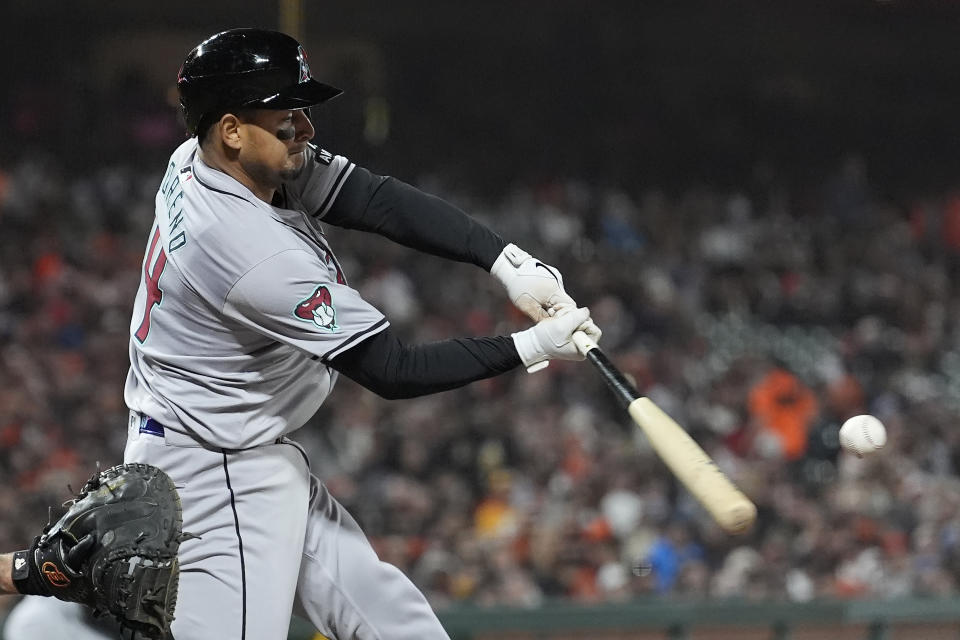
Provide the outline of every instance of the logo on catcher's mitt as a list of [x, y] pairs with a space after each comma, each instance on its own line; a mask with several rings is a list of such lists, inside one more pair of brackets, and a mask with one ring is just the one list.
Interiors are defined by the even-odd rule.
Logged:
[[331, 294], [326, 286], [322, 285], [317, 287], [311, 295], [299, 303], [294, 310], [294, 315], [301, 320], [312, 322], [317, 326], [332, 332], [338, 329], [336, 322], [336, 312], [333, 306]]
[[65, 587], [69, 585], [70, 581], [68, 577], [60, 571], [58, 567], [52, 562], [43, 562], [41, 570], [48, 582], [55, 587]]

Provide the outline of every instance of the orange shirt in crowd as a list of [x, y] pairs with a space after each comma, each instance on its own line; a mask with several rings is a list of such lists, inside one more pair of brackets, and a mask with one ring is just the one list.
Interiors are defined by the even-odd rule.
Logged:
[[809, 427], [818, 410], [817, 401], [812, 391], [807, 387], [794, 375], [782, 369], [772, 369], [749, 392], [749, 408], [752, 418], [764, 428], [774, 433], [780, 440], [785, 458], [791, 461], [800, 458], [806, 452]]

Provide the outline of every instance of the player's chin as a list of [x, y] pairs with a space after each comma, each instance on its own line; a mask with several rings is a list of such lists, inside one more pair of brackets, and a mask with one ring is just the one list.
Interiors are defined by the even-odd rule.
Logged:
[[292, 181], [299, 177], [306, 165], [303, 152], [289, 156], [287, 166], [279, 172], [281, 177], [284, 181]]

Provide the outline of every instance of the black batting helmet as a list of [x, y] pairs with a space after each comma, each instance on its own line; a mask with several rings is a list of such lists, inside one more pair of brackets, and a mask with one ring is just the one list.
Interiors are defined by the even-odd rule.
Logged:
[[223, 31], [203, 41], [189, 53], [180, 69], [177, 84], [188, 133], [194, 135], [201, 134], [214, 120], [230, 110], [251, 107], [271, 109], [302, 109], [320, 104], [341, 94], [341, 90], [312, 78], [304, 49], [294, 38], [275, 31], [245, 28]]

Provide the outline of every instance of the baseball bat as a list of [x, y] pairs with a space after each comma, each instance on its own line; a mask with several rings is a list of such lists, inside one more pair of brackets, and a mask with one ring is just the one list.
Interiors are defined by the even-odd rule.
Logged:
[[585, 333], [578, 331], [572, 335], [578, 349], [594, 366], [648, 440], [655, 451], [674, 474], [711, 515], [724, 531], [732, 535], [744, 534], [752, 527], [757, 513], [755, 505], [733, 484], [708, 455], [687, 433], [682, 427], [648, 398], [642, 397], [634, 386]]

